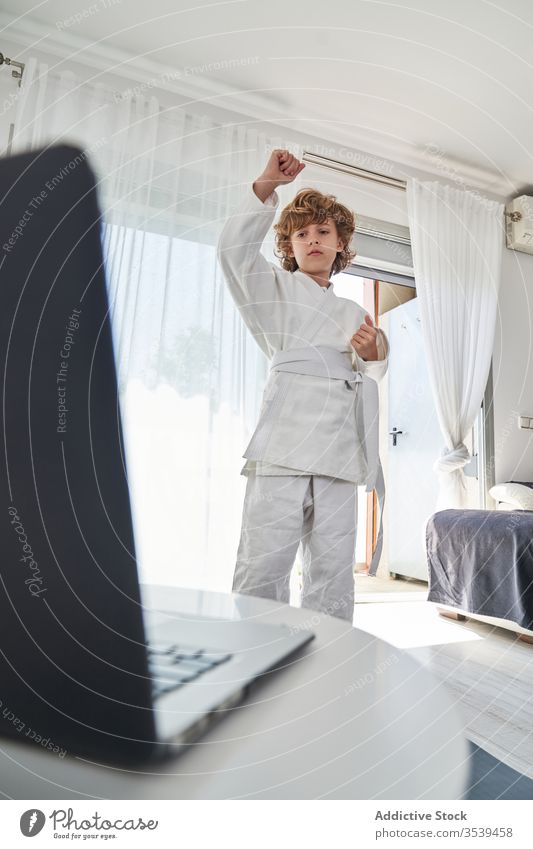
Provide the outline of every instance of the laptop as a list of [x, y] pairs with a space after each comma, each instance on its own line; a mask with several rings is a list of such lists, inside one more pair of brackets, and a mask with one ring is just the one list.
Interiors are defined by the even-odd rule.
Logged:
[[249, 621], [210, 619], [174, 611], [148, 622], [143, 612], [138, 576], [121, 417], [100, 234], [101, 220], [94, 177], [83, 150], [62, 144], [0, 160], [0, 362], [2, 382], [0, 480], [3, 491], [0, 528], [0, 734], [48, 749], [113, 763], [143, 762], [177, 755], [245, 698], [251, 686], [278, 667], [314, 637], [311, 631]]

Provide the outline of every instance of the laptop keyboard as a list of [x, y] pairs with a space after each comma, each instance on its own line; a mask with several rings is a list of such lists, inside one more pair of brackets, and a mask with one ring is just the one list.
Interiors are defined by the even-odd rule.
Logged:
[[152, 679], [152, 692], [154, 698], [182, 687], [192, 681], [196, 680], [206, 672], [229, 660], [232, 654], [209, 649], [180, 645], [148, 642], [147, 646], [149, 671]]

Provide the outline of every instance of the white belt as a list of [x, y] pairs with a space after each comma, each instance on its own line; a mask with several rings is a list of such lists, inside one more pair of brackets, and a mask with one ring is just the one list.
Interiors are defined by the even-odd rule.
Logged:
[[[364, 449], [368, 470], [366, 482], [368, 491], [373, 491], [375, 484], [379, 459], [379, 413], [377, 383], [359, 372], [354, 372], [351, 365], [351, 356], [349, 352], [341, 352], [329, 346], [308, 346], [306, 347], [277, 352], [272, 359], [270, 366], [271, 370], [288, 372], [344, 380], [348, 388], [357, 392], [355, 403], [356, 429]], [[356, 385], [362, 383], [362, 393]]]
[[[354, 372], [351, 366], [351, 353], [341, 352], [329, 346], [306, 346], [306, 347], [277, 352], [272, 359], [270, 366], [271, 370], [288, 372], [344, 380], [348, 388], [356, 390], [355, 406], [356, 428], [364, 450], [368, 469], [366, 484], [367, 493], [376, 489], [380, 511], [380, 523], [376, 546], [368, 574], [375, 575], [381, 554], [383, 538], [382, 525], [385, 491], [383, 474], [379, 456], [379, 399], [377, 382], [360, 372]], [[363, 384], [360, 391], [356, 385]]]

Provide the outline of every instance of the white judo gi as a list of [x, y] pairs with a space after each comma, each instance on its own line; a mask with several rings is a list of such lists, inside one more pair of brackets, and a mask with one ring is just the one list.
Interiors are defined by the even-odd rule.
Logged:
[[[377, 419], [369, 420], [372, 405], [377, 412], [377, 381], [384, 377], [388, 364], [389, 345], [384, 332], [378, 329], [377, 343], [380, 360], [366, 362], [357, 355], [350, 341], [368, 313], [353, 301], [335, 296], [332, 285], [322, 287], [303, 271], [289, 272], [267, 261], [259, 251], [273, 221], [279, 201], [276, 191], [263, 203], [249, 185], [240, 208], [226, 222], [218, 243], [218, 258], [228, 286], [244, 322], [271, 363], [271, 372], [264, 391], [258, 425], [243, 455], [247, 460], [241, 472], [248, 477], [233, 590], [289, 602], [289, 576], [300, 541], [303, 555], [302, 606], [351, 620], [353, 616], [355, 537], [357, 520], [356, 485], [375, 481], [377, 472]], [[365, 442], [365, 434], [374, 442], [371, 454]]]

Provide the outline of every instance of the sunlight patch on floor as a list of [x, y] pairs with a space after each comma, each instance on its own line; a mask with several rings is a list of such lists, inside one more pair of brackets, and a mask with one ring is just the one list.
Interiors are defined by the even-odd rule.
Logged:
[[399, 648], [407, 649], [417, 647], [481, 640], [483, 637], [464, 628], [462, 624], [445, 618], [439, 615], [435, 606], [427, 601], [424, 605], [417, 601], [399, 601], [393, 604], [389, 602], [361, 604], [356, 605], [353, 623], [355, 627], [372, 634]]

